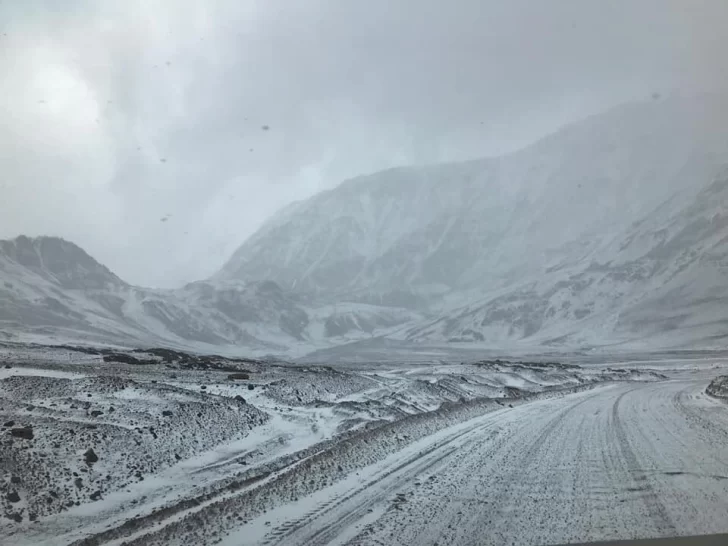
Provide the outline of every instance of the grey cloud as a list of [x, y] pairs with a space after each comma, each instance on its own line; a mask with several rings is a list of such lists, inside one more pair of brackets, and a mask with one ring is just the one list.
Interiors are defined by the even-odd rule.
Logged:
[[728, 50], [728, 5], [722, 1], [511, 1], [376, 0], [365, 2], [341, 0], [185, 2], [64, 2], [1, 4], [0, 83], [0, 165], [4, 168], [0, 204], [0, 236], [46, 233], [72, 238], [130, 282], [172, 286], [211, 274], [246, 236], [279, 207], [355, 175], [405, 163], [427, 163], [497, 154], [518, 148], [561, 125], [617, 103], [659, 93], [691, 92], [725, 86], [726, 74], [720, 69], [722, 51]]

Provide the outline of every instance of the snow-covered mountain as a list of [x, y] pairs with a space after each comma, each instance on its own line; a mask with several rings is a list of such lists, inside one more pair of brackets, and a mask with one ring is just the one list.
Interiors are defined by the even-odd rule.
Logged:
[[507, 285], [525, 271], [539, 270], [565, 259], [588, 255], [620, 228], [638, 220], [679, 191], [688, 193], [709, 182], [726, 159], [728, 102], [723, 95], [689, 100], [673, 99], [626, 105], [571, 125], [525, 149], [503, 157], [453, 164], [394, 169], [352, 180], [287, 209], [275, 217], [241, 246], [219, 274], [222, 279], [272, 279], [283, 287], [339, 298], [378, 302], [392, 300], [418, 307], [432, 295], [470, 288], [491, 289]]
[[625, 342], [663, 347], [684, 345], [723, 346], [728, 340], [728, 312], [725, 304], [728, 300], [728, 169], [725, 174], [701, 191], [686, 205], [679, 199], [669, 201], [642, 220], [630, 225], [611, 241], [606, 241], [589, 256], [571, 261], [566, 260], [542, 270], [538, 278], [529, 276], [507, 290], [493, 293], [404, 332], [402, 338], [410, 340], [474, 341], [527, 339], [537, 344], [578, 346]]
[[10, 241], [0, 241], [0, 330], [7, 338], [68, 340], [143, 345], [163, 344], [216, 352], [297, 353], [371, 336], [386, 328], [419, 318], [409, 311], [361, 305], [348, 309], [322, 308], [303, 301], [297, 295], [283, 290], [273, 281], [241, 282], [194, 282], [178, 290], [156, 290], [131, 286], [123, 281], [73, 243], [52, 237], [27, 238], [22, 236]]
[[464, 343], [502, 346], [513, 344], [568, 347], [625, 343], [656, 346], [717, 345], [724, 343], [725, 301], [728, 295], [728, 114], [728, 95], [707, 95], [687, 99], [670, 98], [622, 106], [566, 127], [518, 152], [500, 157], [459, 163], [393, 169], [344, 182], [341, 186], [285, 208], [244, 243], [215, 277], [175, 290], [153, 290], [130, 286], [71, 243], [52, 238], [20, 238], [0, 244], [0, 332], [82, 332], [86, 337], [224, 349], [295, 353], [383, 336], [399, 343]]
[[[431, 320], [400, 331], [398, 335], [412, 341], [453, 341], [494, 343], [523, 340], [533, 343], [589, 344], [622, 341], [657, 334], [669, 327], [687, 327], [704, 309], [691, 307], [708, 276], [712, 285], [723, 286], [728, 280], [708, 264], [712, 240], [723, 236], [722, 226], [712, 221], [723, 194], [715, 189], [725, 177], [728, 155], [728, 96], [707, 95], [688, 99], [674, 98], [625, 105], [569, 126], [521, 151], [501, 157], [455, 164], [395, 169], [345, 182], [341, 186], [285, 209], [242, 245], [216, 278], [272, 279], [284, 287], [339, 301], [392, 302], [436, 316]], [[668, 238], [682, 226], [689, 230], [696, 217], [707, 224], [691, 238]], [[668, 301], [680, 306], [681, 321], [674, 319], [664, 325], [664, 313], [656, 311]], [[681, 299], [662, 297], [668, 283], [682, 283]], [[690, 253], [696, 263], [675, 273], [676, 263], [686, 260], [682, 253]], [[705, 333], [696, 330], [685, 339], [704, 340]]]

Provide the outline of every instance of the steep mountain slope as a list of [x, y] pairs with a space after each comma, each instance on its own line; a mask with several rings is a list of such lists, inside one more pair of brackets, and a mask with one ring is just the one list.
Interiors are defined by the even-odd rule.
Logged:
[[97, 262], [79, 247], [62, 239], [51, 237], [42, 237], [35, 239], [21, 236], [12, 241], [0, 240], [0, 255], [44, 279], [65, 289], [90, 289], [123, 288], [128, 286], [107, 268]]
[[348, 181], [340, 186], [284, 210], [241, 246], [216, 278], [229, 279], [271, 279], [283, 286], [334, 300], [396, 303], [418, 309], [442, 307], [440, 296], [448, 296], [448, 301], [469, 301], [476, 294], [520, 285], [529, 274], [539, 277], [545, 269], [587, 259], [625, 227], [641, 219], [670, 198], [687, 204], [695, 193], [710, 182], [728, 158], [728, 100], [723, 94], [689, 99], [667, 99], [623, 106], [567, 127], [521, 151], [498, 158], [427, 167], [395, 169]]
[[529, 339], [531, 343], [579, 346], [626, 342], [666, 347], [699, 344], [704, 347], [723, 346], [728, 340], [728, 198], [728, 168], [714, 182], [702, 190], [686, 205], [678, 197], [666, 203], [640, 221], [624, 228], [615, 239], [602, 245], [587, 259], [561, 264], [544, 271], [538, 280], [529, 279], [505, 293], [479, 300], [405, 332], [403, 337], [411, 341], [439, 339], [450, 341], [518, 340]]
[[294, 353], [370, 336], [384, 328], [400, 324], [420, 317], [402, 310], [373, 308], [360, 305], [346, 313], [305, 304], [294, 294], [284, 291], [272, 281], [250, 282], [196, 282], [178, 290], [154, 290], [130, 286], [97, 262], [76, 245], [58, 238], [48, 237], [35, 238], [20, 237], [11, 241], [0, 241], [0, 330], [6, 337], [49, 338], [145, 345], [163, 344], [212, 351], [236, 352], [240, 351]]

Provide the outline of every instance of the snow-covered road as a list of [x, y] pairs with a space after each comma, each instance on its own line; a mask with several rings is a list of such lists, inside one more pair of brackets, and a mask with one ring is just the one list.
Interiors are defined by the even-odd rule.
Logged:
[[283, 505], [246, 524], [224, 540], [225, 545], [258, 544], [355, 544], [359, 545], [406, 544], [548, 544], [596, 540], [728, 532], [728, 406], [703, 394], [709, 379], [701, 374], [653, 383], [627, 383], [611, 385], [557, 399], [542, 400], [496, 411], [432, 435], [347, 478], [291, 504]]

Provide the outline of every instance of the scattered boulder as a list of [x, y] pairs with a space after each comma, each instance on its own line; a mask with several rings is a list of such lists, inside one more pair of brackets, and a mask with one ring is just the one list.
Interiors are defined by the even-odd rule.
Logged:
[[162, 416], [169, 417], [173, 415], [173, 412], [169, 410], [163, 410], [162, 412]]
[[248, 385], [247, 389], [251, 391], [254, 390], [255, 386], [252, 384], [248, 384]]
[[98, 410], [94, 410], [90, 412], [92, 417], [97, 417], [101, 415], [103, 415], [103, 411]]
[[20, 497], [17, 491], [13, 490], [13, 491], [7, 493], [6, 497], [9, 502], [14, 503], [20, 502]]
[[13, 484], [19, 484], [21, 483], [21, 479], [19, 476], [13, 475], [12, 477], [11, 475], [10, 482]]
[[728, 376], [720, 376], [711, 381], [711, 382], [706, 389], [706, 393], [711, 396], [717, 398], [724, 399], [728, 399]]
[[92, 464], [98, 461], [99, 459], [97, 455], [92, 448], [90, 448], [85, 452], [84, 456], [85, 462], [88, 464]]
[[4, 427], [13, 427], [15, 425], [15, 421], [11, 421], [13, 420], [9, 421], [8, 421], [3, 424]]
[[101, 492], [102, 491], [98, 490], [96, 491], [90, 495], [90, 499], [93, 501], [97, 501], [101, 499]]
[[13, 428], [10, 432], [12, 436], [19, 438], [30, 440], [34, 438], [33, 428], [30, 426], [26, 426], [28, 427], [23, 427]]
[[236, 395], [233, 399], [243, 404], [246, 404], [246, 400], [241, 396], [240, 395]]

